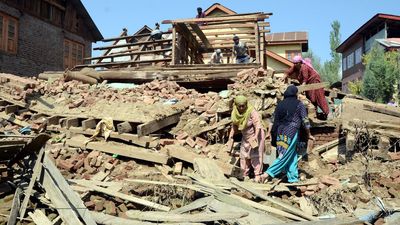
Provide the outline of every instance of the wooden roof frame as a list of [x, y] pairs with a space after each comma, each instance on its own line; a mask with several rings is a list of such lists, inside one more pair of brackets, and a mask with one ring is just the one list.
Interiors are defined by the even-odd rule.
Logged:
[[236, 12], [219, 3], [215, 3], [212, 5], [204, 11], [206, 17], [212, 12], [217, 9], [218, 9], [224, 12], [228, 15], [232, 15], [237, 14]]

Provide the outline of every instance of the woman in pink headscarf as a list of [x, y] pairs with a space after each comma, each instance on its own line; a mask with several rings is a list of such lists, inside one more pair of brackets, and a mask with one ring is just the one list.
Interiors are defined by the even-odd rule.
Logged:
[[[312, 60], [303, 60], [301, 56], [298, 55], [293, 58], [292, 62], [295, 64], [287, 71], [285, 78], [289, 77], [297, 79], [302, 85], [306, 84], [321, 83], [321, 78], [317, 71], [313, 67], [310, 62]], [[307, 97], [315, 107], [319, 106], [322, 110], [325, 118], [329, 115], [329, 109], [328, 104], [325, 98], [324, 88], [306, 91], [306, 95]]]

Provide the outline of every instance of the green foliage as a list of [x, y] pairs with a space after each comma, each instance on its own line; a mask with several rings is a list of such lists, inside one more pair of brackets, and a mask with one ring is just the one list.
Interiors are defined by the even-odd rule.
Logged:
[[353, 82], [350, 81], [348, 84], [348, 88], [351, 94], [357, 95], [361, 95], [363, 90], [363, 81], [361, 80], [357, 80]]
[[395, 90], [395, 86], [400, 79], [400, 65], [399, 67], [400, 54], [399, 52], [393, 51], [385, 52], [383, 48], [377, 44], [375, 44], [368, 54], [363, 57], [363, 61], [366, 67], [364, 75], [363, 84], [363, 95], [371, 100], [378, 102], [388, 102], [392, 97]]
[[330, 33], [330, 51], [331, 59], [326, 62], [322, 64], [319, 57], [315, 55], [310, 48], [307, 53], [303, 54], [303, 58], [309, 58], [312, 60], [312, 64], [315, 70], [320, 74], [323, 81], [332, 84], [340, 80], [341, 64], [341, 55], [336, 52], [336, 48], [340, 45], [341, 40], [340, 39], [340, 23], [337, 21], [333, 21], [331, 25], [332, 29]]

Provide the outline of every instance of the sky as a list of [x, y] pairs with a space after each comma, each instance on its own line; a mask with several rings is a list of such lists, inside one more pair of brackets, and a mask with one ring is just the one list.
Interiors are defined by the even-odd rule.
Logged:
[[[308, 32], [309, 36], [309, 47], [323, 62], [330, 59], [329, 34], [331, 30], [331, 24], [334, 20], [338, 20], [341, 26], [340, 30], [342, 42], [347, 39], [350, 35], [377, 13], [382, 13], [400, 15], [400, 0], [335, 0], [331, 1], [321, 0], [305, 0], [301, 1], [287, 0], [222, 0], [218, 1], [212, 0], [139, 0], [82, 0], [82, 1], [104, 38], [118, 37], [124, 28], [128, 28], [128, 34], [132, 34], [145, 25], [147, 25], [152, 28], [156, 22], [160, 22], [167, 19], [175, 19], [192, 18], [197, 14], [196, 8], [201, 6], [204, 10], [215, 3], [219, 3], [239, 13], [262, 12], [274, 14], [265, 21], [270, 21], [270, 29], [272, 33], [277, 32], [304, 31]], [[161, 25], [161, 30], [167, 30], [171, 25]], [[99, 42], [93, 46], [104, 46], [106, 43]], [[94, 52], [93, 55], [99, 55]]]

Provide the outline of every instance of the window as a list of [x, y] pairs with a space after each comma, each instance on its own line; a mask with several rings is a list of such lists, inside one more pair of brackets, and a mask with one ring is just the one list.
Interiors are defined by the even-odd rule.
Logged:
[[83, 64], [84, 50], [84, 45], [81, 44], [70, 40], [65, 39], [64, 42], [64, 69], [70, 68], [70, 69], [79, 64]]
[[16, 19], [7, 15], [3, 14], [0, 13], [0, 51], [3, 51], [16, 54], [17, 50], [17, 31], [18, 23]]
[[286, 58], [291, 61], [294, 57], [294, 56], [299, 55], [301, 55], [301, 51], [299, 50], [288, 50], [284, 53], [286, 54]]
[[342, 71], [345, 71], [347, 68], [347, 63], [346, 62], [347, 58], [345, 57], [343, 57], [342, 62]]
[[361, 47], [359, 48], [355, 51], [355, 64], [357, 64], [361, 63], [362, 59], [362, 49]]
[[354, 52], [350, 53], [347, 57], [347, 69], [349, 69], [353, 67], [354, 63]]

